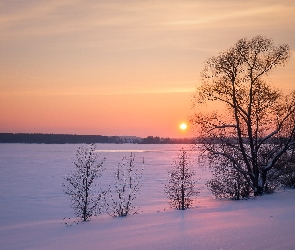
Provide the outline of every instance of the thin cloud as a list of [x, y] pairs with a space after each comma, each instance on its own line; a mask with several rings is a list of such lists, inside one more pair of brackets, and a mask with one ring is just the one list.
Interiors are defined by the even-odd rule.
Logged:
[[[295, 8], [288, 7], [279, 5], [275, 5], [273, 6], [269, 6], [257, 8], [253, 8], [243, 10], [241, 7], [235, 10], [230, 9], [220, 14], [218, 13], [214, 13], [210, 15], [205, 14], [195, 19], [190, 19], [178, 20], [166, 23], [166, 25], [170, 26], [192, 26], [208, 24], [213, 23], [220, 25], [220, 22], [226, 22], [234, 20], [236, 21], [240, 19], [244, 19], [246, 17], [250, 18], [253, 17], [259, 17], [259, 19], [263, 19], [267, 15], [280, 16], [284, 16], [285, 12], [290, 14], [293, 13]], [[239, 22], [235, 25], [242, 25]], [[278, 22], [278, 19], [273, 21]]]

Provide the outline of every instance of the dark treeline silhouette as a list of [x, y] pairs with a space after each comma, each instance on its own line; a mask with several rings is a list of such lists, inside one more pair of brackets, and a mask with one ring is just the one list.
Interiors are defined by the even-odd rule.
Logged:
[[43, 134], [35, 133], [37, 134], [21, 133], [0, 133], [0, 143], [33, 143], [56, 144], [63, 144], [67, 143], [71, 144], [88, 143], [86, 144], [95, 143], [120, 143], [121, 138], [117, 136], [112, 136], [90, 135], [84, 135], [62, 134]]
[[31, 144], [29, 143], [44, 144], [76, 144], [85, 143], [89, 144], [94, 143], [112, 143], [121, 144], [125, 143], [144, 144], [191, 144], [195, 142], [193, 138], [163, 138], [151, 136], [144, 138], [129, 136], [124, 137], [116, 136], [89, 135], [62, 134], [53, 134], [31, 133], [0, 133], [0, 143], [24, 143]]
[[189, 144], [196, 143], [195, 139], [191, 138], [161, 138], [157, 136], [156, 137], [152, 136], [147, 136], [149, 137], [143, 138], [141, 139], [140, 143], [143, 144]]

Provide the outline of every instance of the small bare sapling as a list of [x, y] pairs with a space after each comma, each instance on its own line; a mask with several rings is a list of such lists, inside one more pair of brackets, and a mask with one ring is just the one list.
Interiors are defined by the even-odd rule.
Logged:
[[97, 178], [101, 176], [103, 169], [104, 158], [99, 161], [98, 156], [95, 152], [96, 147], [93, 143], [89, 145], [84, 145], [77, 148], [76, 155], [76, 161], [74, 162], [75, 168], [69, 175], [65, 176], [65, 180], [66, 182], [62, 184], [65, 194], [69, 195], [70, 201], [71, 207], [72, 207], [76, 216], [84, 221], [88, 220], [91, 216], [96, 215], [100, 213], [100, 203], [103, 196], [103, 192], [97, 190], [97, 183], [95, 182]]
[[135, 214], [138, 212], [138, 208], [135, 205], [135, 200], [139, 194], [140, 188], [140, 182], [142, 175], [142, 170], [138, 171], [135, 167], [135, 156], [131, 153], [130, 157], [123, 157], [122, 162], [118, 164], [118, 166], [114, 173], [115, 180], [113, 186], [110, 185], [107, 193], [105, 197], [105, 202], [106, 210], [109, 215], [113, 217], [124, 217], [131, 214]]
[[192, 163], [189, 159], [187, 151], [182, 148], [176, 160], [174, 160], [174, 164], [168, 170], [168, 184], [165, 185], [165, 193], [169, 201], [171, 207], [179, 210], [183, 210], [187, 209], [191, 207], [194, 199], [199, 192], [195, 188], [196, 181], [194, 179], [195, 173], [192, 169]]

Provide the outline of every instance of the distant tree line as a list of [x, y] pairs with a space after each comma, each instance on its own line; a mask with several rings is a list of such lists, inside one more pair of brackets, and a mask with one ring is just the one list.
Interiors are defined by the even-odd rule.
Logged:
[[151, 136], [147, 136], [149, 137], [143, 138], [141, 139], [139, 143], [146, 144], [192, 144], [196, 142], [194, 138], [163, 138], [156, 136], [157, 137]]
[[56, 144], [67, 144], [65, 143], [73, 144], [88, 143], [86, 144], [97, 143], [121, 143], [122, 139], [120, 137], [116, 136], [89, 135], [84, 135], [62, 134], [44, 134], [38, 133], [34, 134], [26, 133], [0, 133], [0, 143], [33, 143]]
[[115, 136], [91, 135], [86, 135], [64, 134], [53, 134], [31, 133], [0, 133], [0, 143], [24, 143], [31, 144], [29, 143], [46, 144], [79, 144], [84, 143], [88, 144], [97, 143], [110, 143], [121, 144], [125, 143], [144, 144], [190, 144], [195, 143], [194, 138], [165, 138], [150, 136], [144, 138], [129, 136], [125, 137]]

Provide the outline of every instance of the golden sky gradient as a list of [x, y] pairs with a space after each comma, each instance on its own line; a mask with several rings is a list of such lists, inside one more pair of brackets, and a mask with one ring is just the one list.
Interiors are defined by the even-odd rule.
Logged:
[[[188, 132], [180, 131], [179, 126], [191, 113], [191, 96], [200, 82], [200, 73], [206, 59], [231, 46], [239, 39], [245, 37], [251, 38], [259, 34], [273, 39], [276, 44], [288, 43], [293, 51], [295, 47], [295, 0], [274, 1], [270, 0], [166, 0], [161, 1], [139, 0], [110, 0], [106, 1], [58, 0], [14, 0], [8, 1], [0, 0], [0, 118], [0, 132], [72, 133], [81, 134], [124, 135], [174, 137], [189, 136]], [[295, 85], [295, 61], [294, 54], [285, 68], [276, 70], [270, 80], [278, 86], [285, 89], [293, 89]]]

